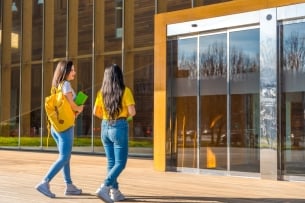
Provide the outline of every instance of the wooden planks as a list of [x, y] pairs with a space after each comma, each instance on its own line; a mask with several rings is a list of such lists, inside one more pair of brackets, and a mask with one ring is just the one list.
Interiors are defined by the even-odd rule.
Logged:
[[[227, 176], [216, 176], [200, 174], [190, 174], [171, 172], [157, 172], [153, 170], [153, 161], [149, 159], [141, 159], [129, 158], [127, 166], [125, 170], [119, 178], [120, 188], [127, 198], [126, 202], [142, 202], [159, 203], [166, 202], [175, 203], [207, 202], [250, 203], [258, 202], [263, 203], [278, 203], [283, 202], [298, 203], [305, 202], [305, 196], [304, 192], [305, 186], [305, 182], [289, 182], [265, 180]], [[57, 154], [51, 153], [0, 150], [0, 203], [49, 202], [62, 202], [60, 203], [72, 202], [76, 203], [81, 202], [103, 202], [95, 196], [94, 193], [101, 183], [106, 172], [106, 158], [98, 155], [72, 155], [72, 177], [75, 184], [83, 189], [84, 194], [80, 196], [64, 196], [64, 186], [62, 175], [58, 174], [51, 183], [51, 189], [57, 195], [57, 199], [50, 199], [37, 192], [34, 187], [41, 179], [52, 163], [57, 158]]]

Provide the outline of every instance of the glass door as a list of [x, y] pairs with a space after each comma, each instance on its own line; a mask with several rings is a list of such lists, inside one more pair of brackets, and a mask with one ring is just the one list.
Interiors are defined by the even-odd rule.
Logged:
[[259, 172], [259, 29], [254, 26], [236, 30], [225, 30], [221, 32], [179, 37], [168, 42], [170, 64], [169, 79], [170, 104], [171, 135], [172, 157], [177, 163], [170, 162], [180, 169], [210, 169], [227, 171], [250, 172]]
[[200, 105], [200, 134], [200, 153], [199, 157], [200, 169], [210, 169], [234, 171], [245, 172], [259, 172], [259, 67], [259, 28], [246, 28], [235, 30], [227, 30], [227, 32], [204, 35], [200, 36], [199, 48]]
[[259, 11], [174, 24], [168, 26], [168, 37], [172, 43], [168, 50], [168, 99], [169, 125], [171, 145], [172, 165], [182, 169], [189, 168], [205, 171], [223, 172], [239, 175], [255, 175], [259, 173], [262, 178], [275, 179], [305, 178], [305, 29], [305, 3], [301, 4], [260, 10]]
[[200, 169], [208, 169], [227, 170], [227, 144], [226, 140], [227, 130], [227, 58], [227, 32], [223, 32], [221, 33], [209, 34], [200, 36], [199, 50], [200, 54], [199, 72], [200, 86], [200, 110], [199, 108], [200, 116], [200, 158], [199, 156]]
[[230, 171], [249, 172], [253, 172], [258, 173], [260, 170], [259, 135], [260, 126], [259, 109], [259, 97], [260, 65], [259, 59], [260, 53], [260, 37], [259, 28], [248, 28], [246, 29], [233, 30], [229, 32], [229, 61], [230, 101], [230, 125], [229, 129], [230, 135], [227, 140], [229, 147], [229, 155]]
[[175, 166], [181, 168], [197, 168], [197, 138], [198, 134], [197, 131], [197, 106], [198, 104], [197, 100], [198, 96], [197, 73], [198, 53], [198, 36], [192, 36], [190, 37], [185, 37], [175, 40], [173, 51], [173, 61], [171, 73], [171, 82], [170, 86], [171, 90], [171, 112], [172, 128], [171, 132], [173, 145], [177, 156]]
[[297, 176], [305, 176], [305, 94], [305, 21], [291, 21], [282, 23], [279, 26], [280, 52], [280, 64], [279, 68], [281, 85], [281, 92], [280, 96], [281, 106], [281, 112], [280, 116], [281, 126], [281, 169], [282, 175]]

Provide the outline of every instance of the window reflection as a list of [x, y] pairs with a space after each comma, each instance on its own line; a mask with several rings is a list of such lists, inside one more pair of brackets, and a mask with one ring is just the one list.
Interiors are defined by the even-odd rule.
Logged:
[[288, 22], [288, 23], [281, 25], [279, 30], [281, 38], [280, 43], [281, 51], [281, 59], [280, 61], [282, 73], [282, 86], [281, 90], [282, 106], [281, 105], [282, 113], [281, 121], [282, 131], [282, 141], [283, 147], [282, 152], [283, 156], [282, 165], [282, 171], [284, 175], [304, 175], [305, 173], [304, 163], [305, 137], [305, 71], [305, 23], [303, 22], [298, 23]]
[[173, 79], [171, 84], [172, 88], [172, 111], [173, 125], [175, 130], [173, 134], [177, 149], [177, 167], [188, 167], [193, 168], [197, 167], [197, 122], [197, 92], [198, 88], [196, 83], [197, 73], [197, 57], [198, 51], [197, 49], [198, 37], [192, 37], [190, 38], [183, 38], [178, 40], [177, 55], [177, 64], [173, 65], [172, 75]]
[[199, 74], [200, 79], [215, 78], [224, 77], [225, 79], [227, 72], [226, 68], [227, 69], [226, 38], [226, 34], [218, 34], [216, 35], [206, 36], [201, 39], [200, 52], [200, 76]]
[[80, 2], [78, 10], [78, 27], [77, 31], [78, 33], [77, 37], [78, 41], [78, 53], [79, 55], [90, 54], [92, 53], [92, 49], [93, 31], [93, 25], [92, 21], [93, 17], [93, 5], [88, 1], [84, 2]]
[[200, 83], [200, 100], [201, 104], [200, 115], [200, 133], [201, 131], [200, 140], [200, 168], [204, 169], [209, 168], [207, 169], [225, 170], [227, 167], [227, 148], [226, 150], [227, 143], [226, 139], [227, 129], [227, 94], [226, 96], [227, 84], [226, 80], [227, 74], [227, 33], [220, 33], [218, 34], [208, 35], [200, 37], [200, 65], [199, 69]]
[[178, 65], [177, 76], [180, 77], [186, 77], [189, 79], [196, 79], [197, 77], [197, 38], [192, 37], [194, 38], [190, 38], [182, 39], [178, 40]]
[[116, 0], [115, 3], [116, 4], [115, 7], [115, 22], [116, 34], [116, 38], [122, 38], [123, 21], [123, 4], [122, 0]]
[[[252, 29], [248, 29], [197, 36], [197, 35], [178, 39], [176, 48], [174, 43], [168, 43], [172, 62], [171, 66], [172, 70], [171, 91], [172, 98], [171, 103], [172, 142], [177, 145], [177, 150], [172, 151], [176, 155], [177, 166], [196, 168], [198, 159], [200, 168], [207, 169], [226, 170], [228, 161], [230, 158], [230, 168], [235, 171], [250, 172], [259, 172], [259, 103], [259, 28]], [[228, 67], [227, 60], [229, 56], [230, 80], [230, 89], [228, 93], [227, 71]], [[200, 148], [199, 158], [196, 151], [200, 142]], [[175, 67], [175, 53], [177, 53], [177, 64]], [[230, 127], [227, 120], [228, 115], [230, 119]], [[229, 39], [229, 46], [226, 45]], [[198, 119], [200, 124], [196, 123]]]
[[53, 3], [55, 7], [54, 12], [54, 58], [61, 58], [66, 56], [66, 52], [67, 28], [67, 1], [65, 0], [55, 0], [50, 2]]
[[259, 28], [239, 31], [231, 32], [229, 37], [230, 43], [229, 51], [230, 55], [230, 86], [231, 91], [230, 140], [230, 155], [231, 169], [236, 171], [251, 172], [259, 172], [259, 133], [260, 129], [259, 120], [259, 80], [260, 82], [259, 73]]

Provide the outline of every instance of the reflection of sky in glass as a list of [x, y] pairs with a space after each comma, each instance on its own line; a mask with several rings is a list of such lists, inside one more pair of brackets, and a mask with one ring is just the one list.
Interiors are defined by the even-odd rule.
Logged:
[[260, 49], [259, 29], [249, 29], [251, 30], [246, 30], [230, 32], [230, 36], [229, 38], [230, 42], [230, 46], [229, 50], [230, 56], [229, 55], [230, 65], [231, 79], [238, 79], [242, 78], [245, 73], [255, 72], [259, 72], [259, 47]]
[[243, 54], [244, 54], [250, 57], [256, 57], [259, 52], [259, 29], [254, 29], [250, 30], [246, 30], [233, 32], [230, 33], [230, 49], [234, 47], [235, 48], [243, 52]]
[[[202, 53], [207, 52], [209, 46], [210, 46], [216, 43], [219, 44], [227, 45], [226, 44], [226, 34], [218, 34], [214, 35], [204, 36], [200, 37], [200, 56], [201, 54]], [[225, 47], [224, 47], [225, 49], [227, 48]]]
[[286, 39], [291, 36], [291, 33], [294, 32], [298, 32], [300, 36], [305, 36], [305, 23], [293, 23], [295, 24], [290, 24], [284, 25], [284, 29], [283, 30], [284, 34], [282, 35], [284, 35], [284, 39]]
[[[199, 70], [199, 77], [202, 78], [221, 77], [226, 76], [227, 68], [227, 33], [216, 33], [218, 34], [200, 36], [198, 39], [197, 37], [184, 38], [178, 40], [178, 66], [179, 70], [190, 70], [189, 76], [195, 77], [197, 74], [197, 40], [199, 39], [199, 63], [200, 61]], [[233, 74], [242, 74], [248, 72], [257, 72], [259, 69], [259, 30], [257, 27], [256, 29], [244, 30], [229, 32], [230, 52], [230, 69]]]
[[305, 72], [305, 23], [292, 23], [294, 24], [289, 24], [283, 25], [282, 29], [283, 41], [283, 53], [282, 60], [281, 62], [284, 70], [286, 70], [298, 72]]
[[178, 63], [179, 69], [187, 69], [191, 68], [195, 63], [196, 65], [197, 57], [197, 37], [193, 37], [195, 38], [191, 38], [179, 39], [178, 42]]
[[226, 35], [227, 34], [224, 33], [220, 34], [201, 36], [200, 39], [200, 73], [199, 71], [200, 78], [217, 78], [226, 76], [226, 66], [227, 68], [226, 59], [227, 45], [226, 41], [227, 41]]

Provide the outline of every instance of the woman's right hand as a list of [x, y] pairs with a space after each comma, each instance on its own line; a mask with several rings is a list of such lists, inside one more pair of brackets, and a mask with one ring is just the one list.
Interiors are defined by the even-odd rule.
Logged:
[[85, 105], [76, 106], [78, 107], [78, 110], [75, 111], [75, 118], [77, 118], [80, 113], [82, 113], [84, 106]]
[[79, 113], [83, 112], [84, 106], [85, 105], [80, 105], [79, 107], [78, 105], [78, 109], [77, 112]]

